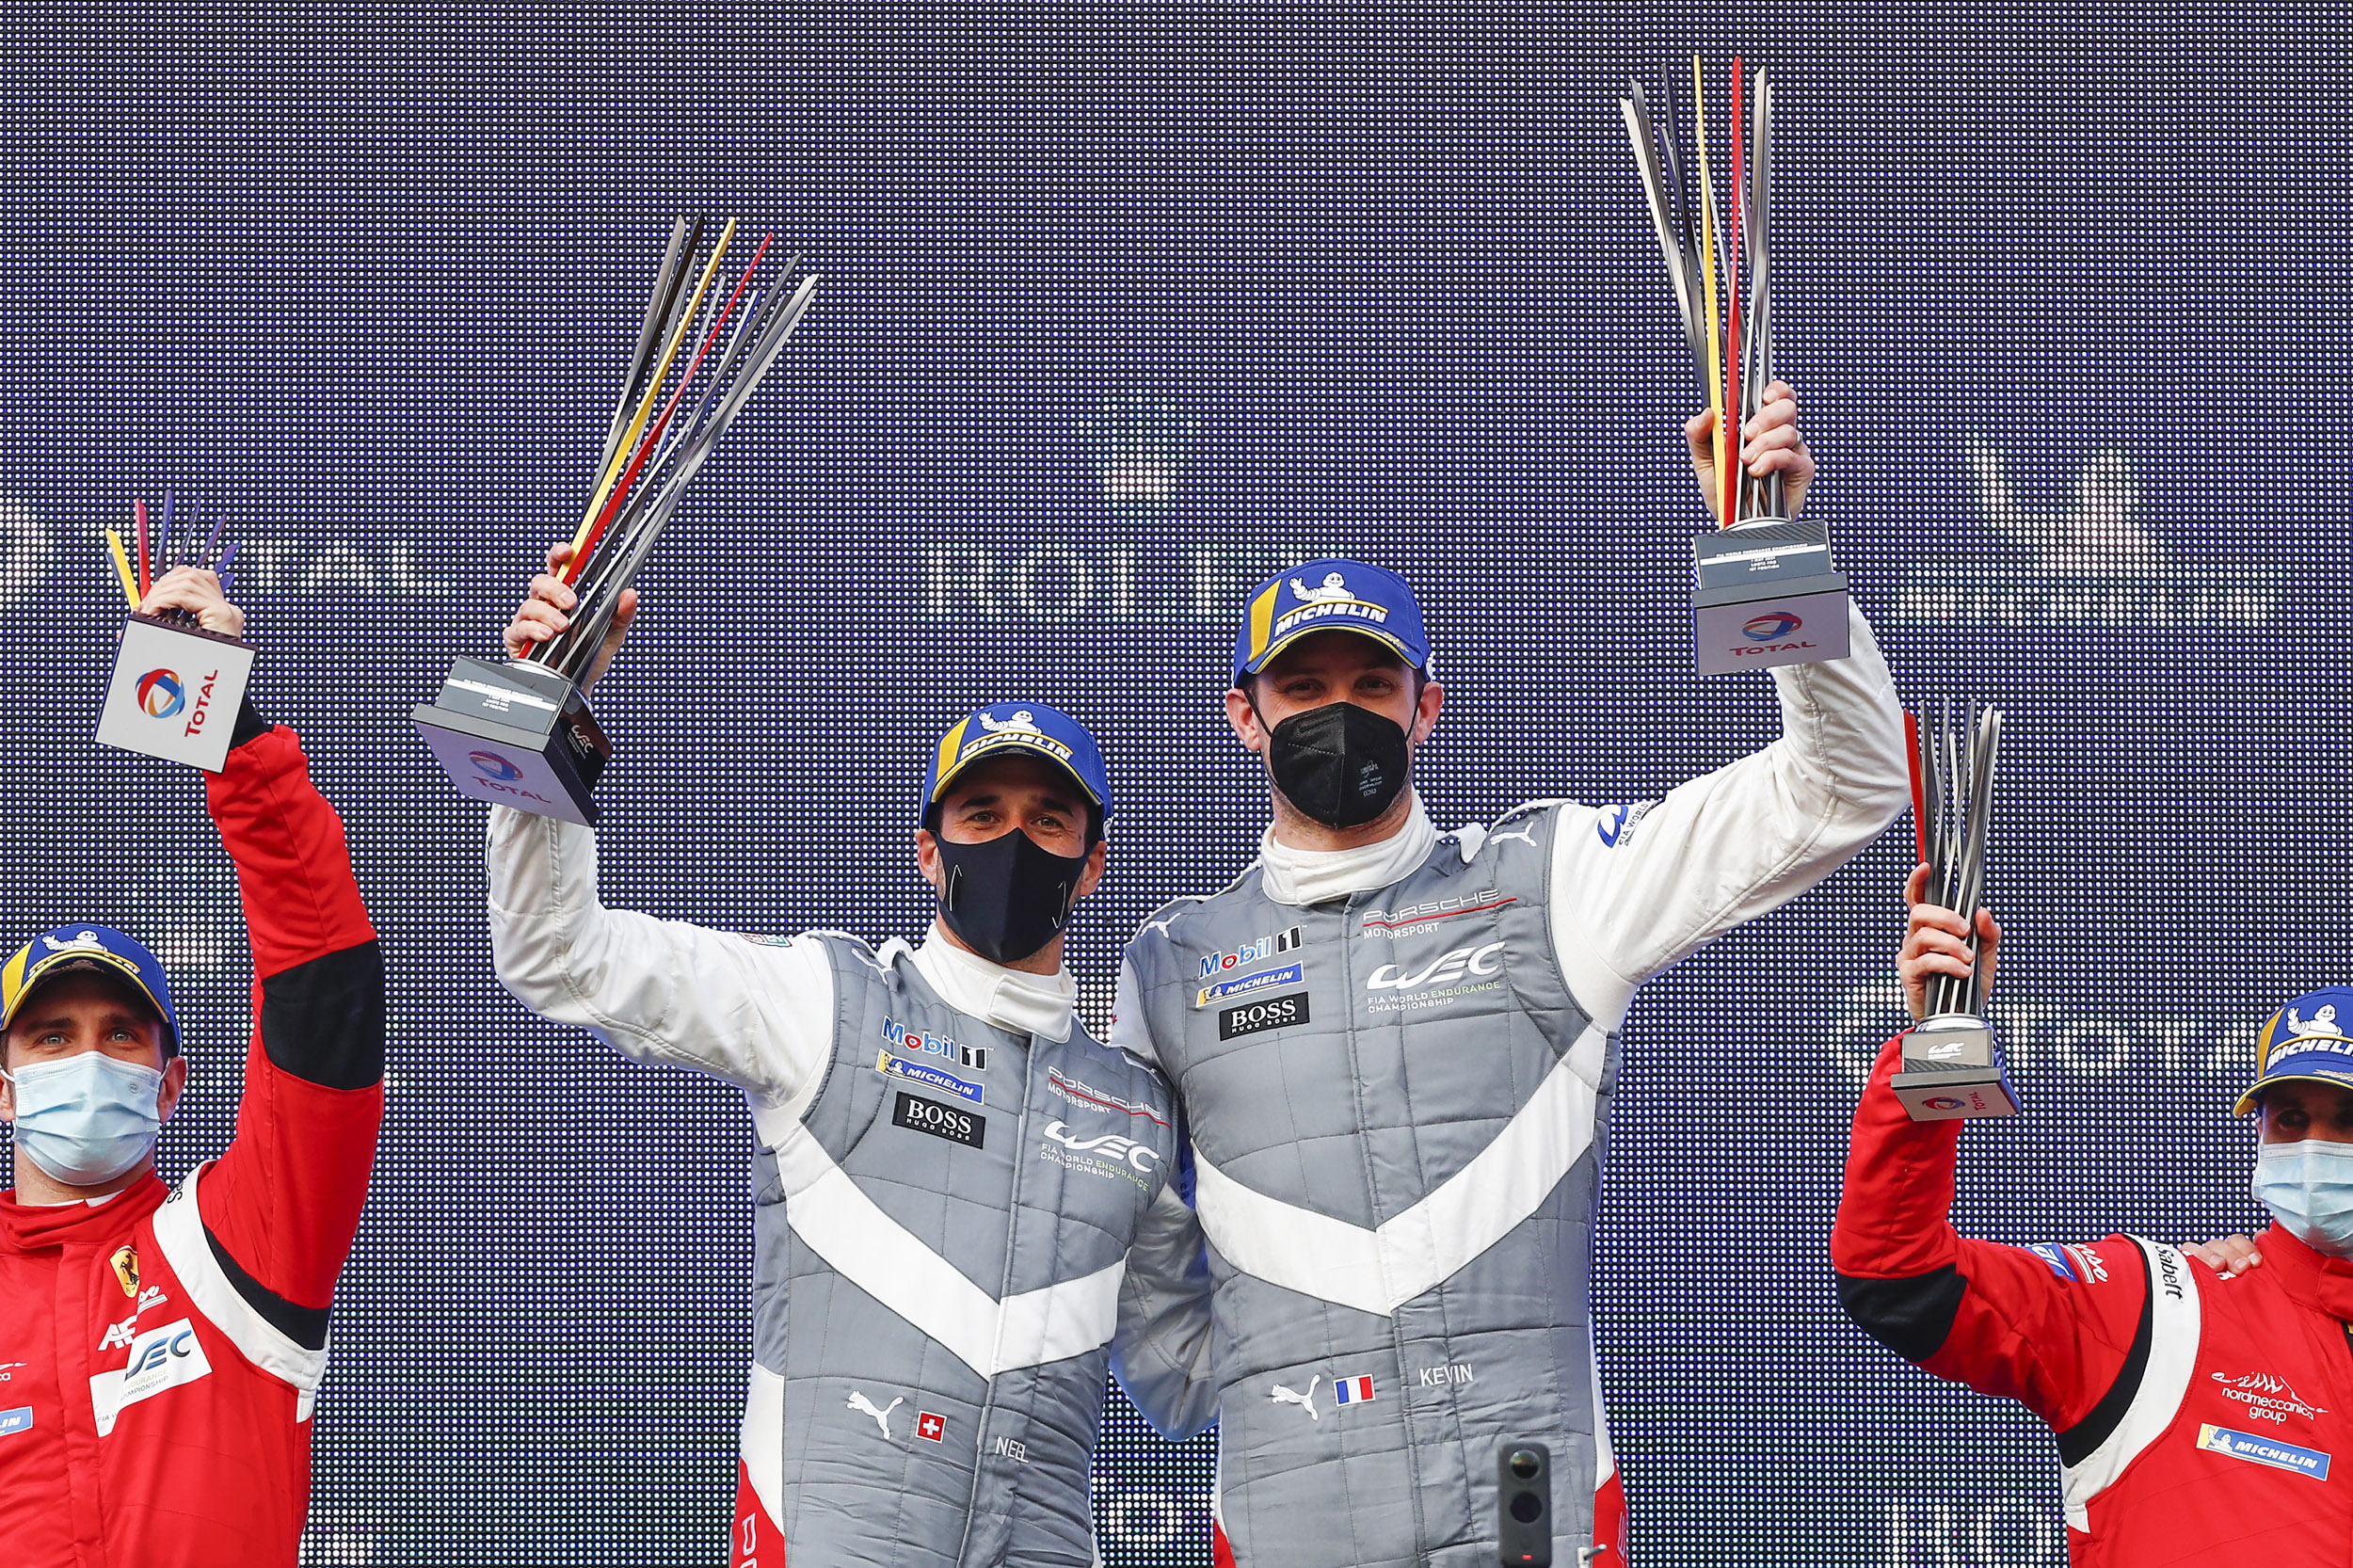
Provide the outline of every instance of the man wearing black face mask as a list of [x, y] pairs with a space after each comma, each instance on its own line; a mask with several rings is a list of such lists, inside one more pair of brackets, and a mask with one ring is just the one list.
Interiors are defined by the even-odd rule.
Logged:
[[[1621, 1563], [1625, 1512], [1592, 1369], [1587, 1283], [1593, 1203], [1621, 1021], [1639, 984], [1725, 930], [1796, 896], [1869, 841], [1906, 803], [1902, 715], [1868, 627], [1855, 616], [1849, 660], [1774, 670], [1785, 732], [1771, 746], [1651, 801], [1602, 807], [1540, 800], [1488, 826], [1437, 833], [1411, 785], [1414, 754], [1436, 727], [1444, 700], [1413, 591], [1394, 574], [1358, 561], [1316, 560], [1273, 576], [1246, 603], [1225, 707], [1234, 733], [1269, 769], [1273, 817], [1257, 863], [1221, 892], [1162, 909], [1128, 945], [1114, 1037], [1161, 1063], [1184, 1112], [1209, 1256], [1221, 1411], [1217, 1561], [1253, 1568], [1461, 1568], [1497, 1560], [1497, 1451], [1507, 1440], [1549, 1446], [1556, 1561]], [[1795, 495], [1812, 474], [1787, 387], [1775, 383], [1742, 456], [1753, 472], [1787, 472]], [[1705, 416], [1686, 428], [1697, 466], [1712, 440]]]
[[[584, 1027], [631, 1058], [707, 1072], [744, 1090], [757, 1132], [753, 1362], [743, 1432], [730, 1564], [1086, 1568], [1094, 1560], [1087, 1479], [1110, 1368], [1181, 1432], [1210, 1418], [1198, 1226], [1173, 1184], [1177, 1154], [1165, 1082], [1139, 1058], [1095, 1041], [1072, 1013], [1077, 986], [1063, 966], [1063, 928], [1102, 874], [1111, 795], [1096, 743], [1067, 715], [1036, 702], [993, 705], [958, 721], [932, 752], [915, 833], [918, 867], [939, 896], [939, 919], [921, 944], [869, 944], [838, 932], [750, 937], [603, 907], [597, 894], [596, 834], [576, 825], [494, 808], [489, 838], [490, 935], [499, 979], [534, 1011]], [[574, 602], [569, 588], [544, 575], [506, 632], [510, 653], [560, 632]], [[591, 678], [601, 674], [635, 611], [629, 598]]]

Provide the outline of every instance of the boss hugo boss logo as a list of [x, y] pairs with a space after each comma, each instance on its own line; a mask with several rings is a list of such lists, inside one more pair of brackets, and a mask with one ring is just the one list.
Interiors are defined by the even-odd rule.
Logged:
[[1223, 1010], [1218, 1015], [1219, 1038], [1225, 1040], [1309, 1021], [1310, 1016], [1309, 995], [1305, 991], [1241, 1003]]
[[902, 1091], [896, 1095], [892, 1124], [922, 1132], [966, 1146], [977, 1148], [984, 1146], [985, 1118], [980, 1113]]

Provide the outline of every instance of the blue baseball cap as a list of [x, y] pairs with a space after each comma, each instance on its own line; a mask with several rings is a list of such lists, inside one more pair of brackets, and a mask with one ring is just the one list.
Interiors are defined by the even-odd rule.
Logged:
[[1097, 817], [1094, 825], [1098, 834], [1112, 809], [1105, 766], [1098, 744], [1087, 729], [1071, 717], [1041, 702], [990, 704], [960, 720], [942, 736], [927, 769], [919, 818], [928, 826], [931, 814], [961, 773], [974, 763], [1014, 754], [1032, 756], [1069, 776], [1094, 804]]
[[1309, 561], [1266, 580], [1252, 594], [1238, 634], [1234, 664], [1236, 684], [1257, 673], [1288, 645], [1317, 631], [1352, 631], [1384, 644], [1426, 675], [1430, 666], [1430, 651], [1419, 605], [1404, 580], [1381, 568], [1338, 557]]
[[38, 935], [0, 966], [0, 1031], [9, 1027], [31, 996], [44, 983], [72, 972], [96, 972], [128, 985], [152, 1005], [165, 1026], [167, 1056], [178, 1048], [177, 1026], [167, 976], [161, 964], [145, 946], [117, 930], [91, 924], [69, 924]]
[[2353, 1089], [2353, 987], [2329, 987], [2300, 996], [2274, 1014], [2260, 1032], [2257, 1044], [2257, 1078], [2234, 1107], [2234, 1114], [2246, 1114], [2272, 1083], [2288, 1080], [2317, 1081]]

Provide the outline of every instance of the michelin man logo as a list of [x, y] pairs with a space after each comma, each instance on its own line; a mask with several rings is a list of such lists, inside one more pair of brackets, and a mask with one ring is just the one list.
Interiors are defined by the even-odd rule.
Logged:
[[1304, 602], [1329, 602], [1353, 599], [1341, 573], [1335, 569], [1325, 575], [1321, 585], [1311, 589], [1295, 577], [1289, 580], [1290, 588], [1296, 599]]
[[2292, 1035], [2298, 1037], [2317, 1037], [2342, 1038], [2343, 1034], [2337, 1023], [2337, 1011], [2333, 1003], [2319, 1006], [2312, 1019], [2303, 1021], [2293, 1007], [2287, 1013], [2287, 1022]]
[[60, 941], [53, 936], [43, 936], [43, 942], [50, 951], [55, 952], [107, 952], [106, 949], [97, 936], [94, 931], [84, 930], [68, 941]]
[[1033, 713], [1028, 710], [1019, 710], [1007, 720], [1000, 721], [984, 711], [979, 716], [983, 728], [991, 734], [1014, 732], [1042, 733], [1035, 724]]

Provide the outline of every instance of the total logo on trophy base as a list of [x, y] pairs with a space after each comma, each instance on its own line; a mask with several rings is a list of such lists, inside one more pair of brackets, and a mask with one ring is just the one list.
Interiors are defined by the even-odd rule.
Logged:
[[799, 277], [797, 257], [758, 286], [753, 282], [771, 242], [763, 236], [725, 301], [712, 288], [737, 225], [728, 221], [696, 268], [707, 223], [680, 217], [674, 227], [563, 579], [579, 595], [569, 628], [520, 660], [502, 663], [458, 656], [435, 702], [411, 709], [421, 735], [461, 792], [529, 812], [593, 825], [600, 817], [591, 793], [609, 764], [613, 750], [579, 689], [619, 604], [703, 462], [776, 360], [814, 296], [816, 277]]
[[113, 528], [105, 534], [116, 572], [132, 612], [120, 634], [119, 652], [102, 704], [94, 737], [100, 744], [193, 766], [214, 774], [222, 772], [257, 654], [241, 640], [206, 630], [185, 614], [144, 615], [138, 609], [154, 581], [181, 565], [225, 574], [237, 546], [224, 543], [219, 521], [200, 544], [192, 514], [181, 527], [173, 502], [166, 500], [160, 528], [151, 536], [146, 503], [134, 504], [136, 557]]

